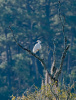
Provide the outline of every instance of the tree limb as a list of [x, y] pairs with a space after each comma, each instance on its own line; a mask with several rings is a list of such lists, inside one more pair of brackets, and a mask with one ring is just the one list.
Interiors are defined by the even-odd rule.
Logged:
[[35, 54], [30, 50], [26, 48], [25, 48], [18, 43], [13, 32], [13, 31], [9, 25], [9, 27], [13, 35], [13, 37], [17, 45], [24, 50], [28, 52], [40, 61], [44, 68], [47, 72], [50, 78], [54, 80], [55, 80], [51, 74], [49, 72], [46, 67], [46, 63], [45, 65], [44, 60]]
[[50, 89], [53, 95], [55, 96], [56, 100], [59, 100], [59, 98], [57, 94], [51, 89], [54, 87], [49, 84], [50, 85]]
[[54, 76], [56, 80], [57, 78], [58, 80], [58, 78], [61, 73], [63, 65], [64, 60], [66, 56], [67, 50], [69, 49], [70, 45], [68, 45], [62, 54], [60, 65], [59, 71], [58, 69], [55, 74]]
[[61, 73], [63, 65], [64, 60], [66, 56], [66, 54], [70, 46], [69, 43], [67, 46], [67, 39], [64, 34], [64, 28], [65, 20], [65, 16], [63, 16], [64, 18], [64, 23], [62, 22], [60, 9], [60, 0], [59, 2], [59, 13], [58, 11], [59, 15], [59, 18], [61, 22], [63, 35], [64, 37], [64, 50], [62, 54], [60, 65], [59, 69], [57, 69], [55, 75], [54, 73], [54, 77], [57, 81], [58, 79], [58, 78]]

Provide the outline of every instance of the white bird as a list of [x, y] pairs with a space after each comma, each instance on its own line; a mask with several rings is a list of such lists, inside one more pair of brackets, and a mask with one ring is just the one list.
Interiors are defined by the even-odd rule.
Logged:
[[41, 41], [39, 40], [37, 40], [38, 44], [37, 42], [33, 48], [33, 53], [35, 53], [41, 49], [41, 43], [40, 45]]

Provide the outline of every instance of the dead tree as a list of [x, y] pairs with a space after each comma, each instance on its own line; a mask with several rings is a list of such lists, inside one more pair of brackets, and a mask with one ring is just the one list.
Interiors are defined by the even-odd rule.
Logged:
[[[44, 68], [47, 72], [47, 73], [50, 78], [50, 80], [53, 80], [53, 82], [57, 81], [58, 82], [59, 75], [61, 74], [62, 69], [64, 60], [66, 56], [66, 54], [68, 50], [70, 45], [68, 43], [67, 45], [67, 40], [65, 36], [64, 37], [64, 49], [61, 57], [61, 61], [60, 64], [59, 69], [56, 68], [55, 61], [55, 47], [54, 49], [54, 59], [51, 69], [51, 73], [49, 72], [44, 61], [45, 60], [39, 57], [39, 56], [35, 54], [30, 50], [26, 48], [25, 48], [20, 44], [18, 43], [13, 32], [12, 28], [9, 26], [10, 29], [13, 34], [13, 37], [17, 45], [21, 48], [26, 51], [33, 56], [39, 60]], [[60, 21], [61, 21], [61, 17], [60, 8], [60, 0], [59, 3], [59, 15]], [[61, 23], [62, 25], [62, 30], [64, 36], [64, 23], [61, 22]], [[65, 16], [64, 19], [65, 21]], [[55, 44], [53, 45], [55, 46]]]

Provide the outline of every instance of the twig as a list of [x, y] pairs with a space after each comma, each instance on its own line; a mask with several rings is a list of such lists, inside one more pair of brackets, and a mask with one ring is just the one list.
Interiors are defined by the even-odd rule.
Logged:
[[54, 87], [49, 84], [50, 85], [50, 89], [53, 95], [55, 96], [56, 100], [60, 100], [59, 99], [58, 95], [53, 92], [52, 87]]

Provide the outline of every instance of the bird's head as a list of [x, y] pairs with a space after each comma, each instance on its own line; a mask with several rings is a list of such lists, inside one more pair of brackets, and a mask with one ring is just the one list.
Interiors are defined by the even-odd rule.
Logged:
[[39, 40], [36, 41], [39, 43], [41, 43], [41, 41]]

